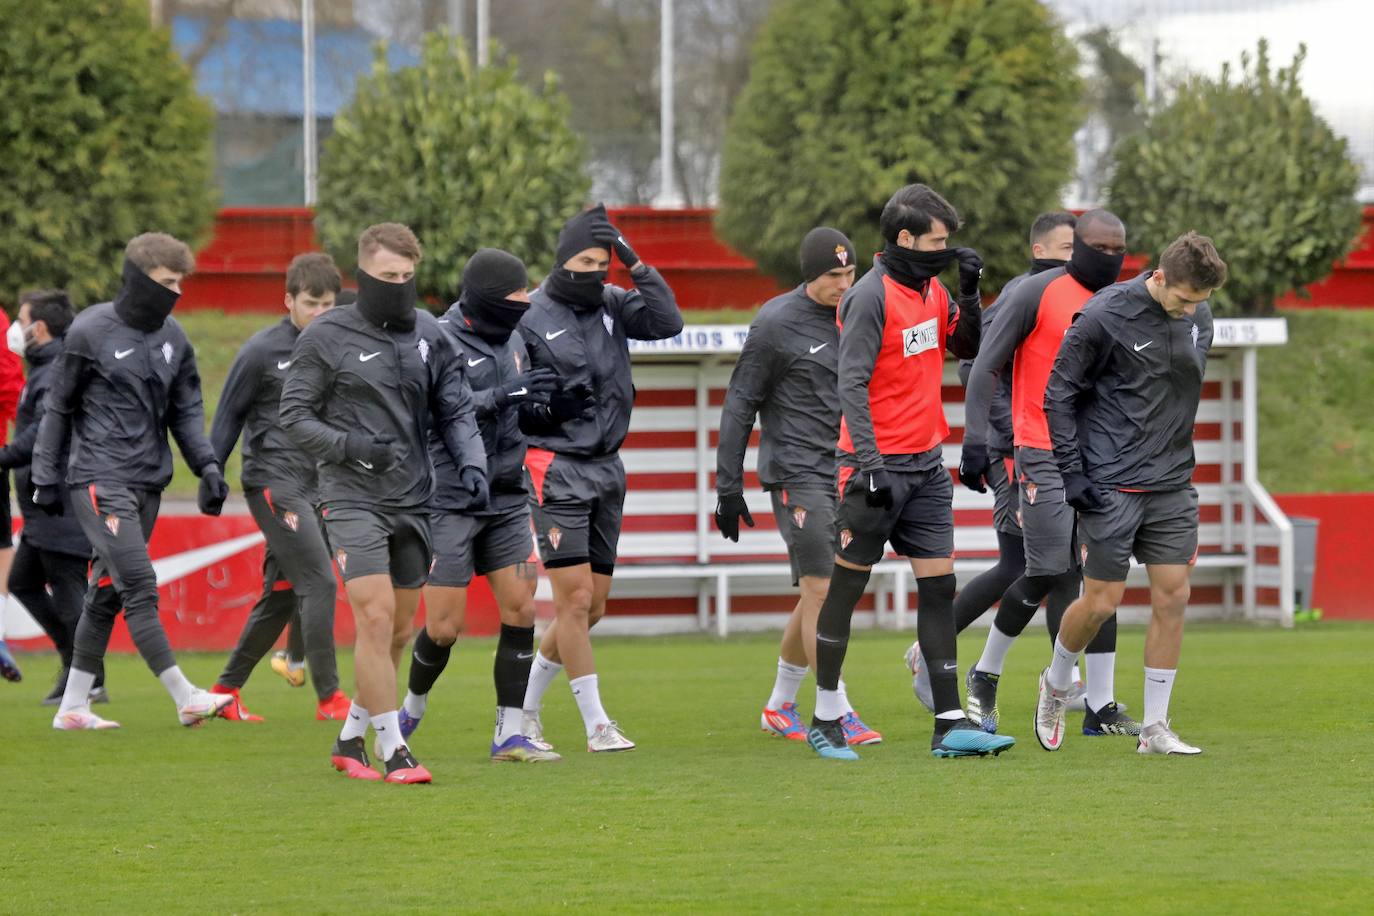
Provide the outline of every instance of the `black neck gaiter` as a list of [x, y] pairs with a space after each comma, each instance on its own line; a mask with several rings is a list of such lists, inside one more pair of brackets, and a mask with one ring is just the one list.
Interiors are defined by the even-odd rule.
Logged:
[[603, 301], [604, 283], [608, 271], [573, 271], [560, 267], [553, 270], [547, 278], [550, 295], [556, 300], [576, 310], [585, 311], [600, 307]]
[[1073, 251], [1066, 268], [1068, 273], [1081, 285], [1092, 292], [1096, 292], [1116, 282], [1121, 272], [1124, 257], [1124, 253], [1112, 255], [1097, 250], [1084, 243], [1075, 235], [1073, 242]]
[[1068, 264], [1068, 261], [1062, 259], [1042, 258], [1031, 258], [1029, 273], [1032, 275], [1052, 269], [1064, 267]]
[[493, 344], [503, 344], [509, 340], [511, 334], [530, 307], [530, 303], [502, 298], [491, 298], [475, 292], [465, 292], [460, 301], [460, 310], [469, 327], [486, 342]]
[[887, 243], [882, 252], [882, 263], [895, 280], [911, 289], [922, 290], [930, 279], [941, 274], [956, 258], [956, 249], [948, 248], [931, 251], [923, 251], [904, 248], [893, 243]]
[[123, 266], [122, 277], [123, 285], [113, 304], [115, 312], [124, 323], [146, 334], [160, 330], [181, 295], [177, 292], [157, 282], [126, 258]]
[[356, 272], [358, 287], [357, 309], [366, 319], [381, 328], [409, 332], [415, 328], [417, 293], [414, 277], [399, 283], [384, 281], [370, 275], [360, 268]]

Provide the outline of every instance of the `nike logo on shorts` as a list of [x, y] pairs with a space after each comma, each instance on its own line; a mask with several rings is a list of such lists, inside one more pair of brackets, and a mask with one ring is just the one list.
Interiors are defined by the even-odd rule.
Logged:
[[470, 359], [466, 362], [468, 367], [474, 367], [484, 361], [488, 357], [482, 357], [477, 359]]
[[131, 348], [124, 351], [116, 350], [114, 355], [117, 360], [122, 360], [134, 352], [136, 348]]
[[366, 362], [382, 354], [379, 351], [368, 354], [364, 354], [360, 353], [359, 358], [360, 362]]
[[546, 340], [551, 341], [565, 333], [567, 329], [561, 329], [555, 332], [546, 332], [545, 336]]
[[814, 354], [818, 352], [828, 346], [828, 342], [822, 344], [817, 346], [809, 347], [809, 353]]
[[364, 468], [370, 470], [374, 470], [374, 465], [366, 461], [358, 460], [358, 463]]
[[876, 492], [876, 481], [872, 478], [870, 478], [868, 488], [869, 492]]
[[527, 388], [523, 387], [515, 391], [509, 393], [509, 397], [517, 397], [524, 396], [528, 394]]
[[1137, 344], [1133, 345], [1134, 352], [1139, 352], [1149, 346], [1154, 341], [1148, 341], [1142, 344]]
[[277, 363], [277, 367], [279, 370], [283, 370], [287, 368], [291, 365], [291, 360], [287, 360], [285, 361], [280, 361]]

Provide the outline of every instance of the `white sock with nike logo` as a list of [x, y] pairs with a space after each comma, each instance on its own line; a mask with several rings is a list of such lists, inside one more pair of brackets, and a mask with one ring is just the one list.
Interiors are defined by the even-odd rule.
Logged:
[[1048, 685], [1056, 690], [1066, 690], [1073, 685], [1073, 670], [1077, 662], [1078, 652], [1068, 650], [1057, 637], [1053, 649], [1053, 659], [1047, 677]]
[[842, 707], [842, 714], [848, 714], [855, 711], [847, 696], [847, 687], [842, 677], [838, 681], [838, 687], [837, 692], [838, 700]]
[[376, 733], [383, 761], [389, 760], [404, 742], [399, 729], [399, 719], [397, 710], [391, 710], [372, 717], [372, 725]]
[[602, 706], [599, 694], [598, 676], [594, 673], [570, 680], [570, 685], [584, 722], [587, 738], [591, 737], [598, 726], [610, 722], [609, 717]]
[[805, 666], [797, 666], [787, 662], [780, 657], [777, 664], [777, 672], [773, 689], [767, 704], [767, 709], [780, 710], [784, 704], [795, 703], [799, 687], [809, 669]]
[[1168, 709], [1173, 685], [1177, 673], [1176, 669], [1160, 669], [1146, 666], [1144, 670], [1144, 713], [1141, 720], [1142, 727], [1168, 720]]
[[542, 698], [552, 682], [563, 669], [563, 664], [546, 659], [541, 652], [535, 651], [525, 696], [522, 704], [523, 709], [536, 715], [542, 707]]
[[497, 707], [495, 728], [493, 742], [499, 746], [509, 739], [521, 734], [522, 718], [522, 709], [513, 707]]
[[344, 741], [364, 737], [370, 722], [370, 712], [352, 700], [348, 714], [340, 733], [339, 740]]

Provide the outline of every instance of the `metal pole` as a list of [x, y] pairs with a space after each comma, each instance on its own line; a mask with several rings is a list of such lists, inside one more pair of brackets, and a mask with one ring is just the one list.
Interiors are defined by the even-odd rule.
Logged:
[[317, 143], [315, 101], [315, 33], [314, 0], [302, 0], [303, 89], [304, 198], [305, 206], [314, 206], [317, 199]]
[[460, 37], [464, 34], [465, 10], [465, 0], [448, 0], [448, 23], [450, 31], [455, 37]]
[[661, 185], [657, 204], [661, 207], [672, 207], [678, 204], [675, 192], [673, 153], [675, 144], [674, 95], [674, 0], [661, 0], [661, 42], [660, 79], [661, 87], [660, 110], [661, 123], [660, 138], [660, 167]]
[[490, 0], [477, 0], [476, 33], [477, 61], [479, 68], [487, 66], [489, 61], [490, 15]]

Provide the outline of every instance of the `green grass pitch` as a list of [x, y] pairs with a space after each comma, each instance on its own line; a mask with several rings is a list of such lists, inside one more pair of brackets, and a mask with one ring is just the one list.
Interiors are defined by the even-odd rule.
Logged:
[[[0, 756], [0, 913], [233, 913], [578, 911], [1199, 913], [1368, 912], [1374, 895], [1374, 716], [1370, 680], [1374, 625], [1322, 624], [1289, 631], [1206, 624], [1189, 630], [1173, 706], [1176, 729], [1207, 752], [1195, 759], [1137, 757], [1132, 738], [1083, 738], [1076, 714], [1061, 752], [1042, 752], [1030, 731], [1036, 672], [1050, 652], [1042, 630], [1015, 649], [1003, 681], [1002, 721], [1019, 744], [997, 759], [936, 760], [929, 755], [930, 717], [916, 705], [900, 662], [908, 636], [861, 631], [851, 642], [846, 678], [861, 714], [887, 738], [853, 765], [819, 760], [804, 746], [762, 736], [756, 722], [775, 670], [776, 636], [597, 640], [604, 700], [640, 748], [622, 755], [588, 755], [566, 680], [554, 683], [545, 712], [547, 735], [567, 757], [557, 765], [490, 764], [492, 641], [462, 642], [412, 745], [437, 780], [432, 787], [362, 784], [337, 776], [326, 763], [336, 724], [314, 722], [310, 689], [291, 690], [262, 665], [245, 690], [245, 702], [269, 721], [258, 726], [215, 721], [198, 730], [181, 729], [161, 688], [135, 657], [111, 659], [108, 683], [115, 702], [99, 711], [124, 723], [117, 733], [56, 733], [38, 701], [56, 664], [54, 656], [24, 656], [26, 682], [0, 685], [0, 717], [7, 735]], [[1139, 712], [1142, 630], [1125, 629], [1118, 656], [1118, 697]], [[210, 685], [224, 656], [183, 654], [181, 664], [196, 683]], [[983, 634], [973, 631], [960, 644], [961, 668], [977, 657]], [[809, 715], [814, 685], [808, 677], [799, 699]]]

